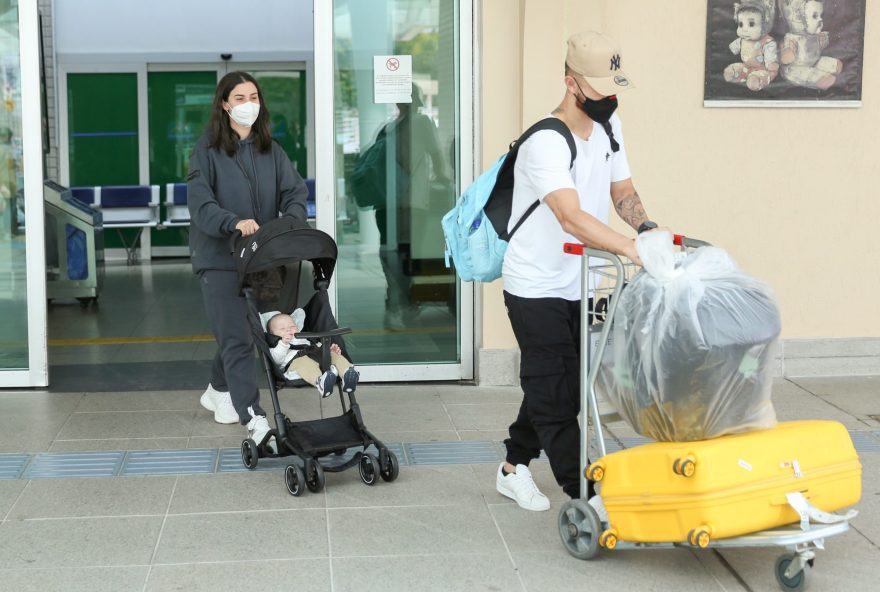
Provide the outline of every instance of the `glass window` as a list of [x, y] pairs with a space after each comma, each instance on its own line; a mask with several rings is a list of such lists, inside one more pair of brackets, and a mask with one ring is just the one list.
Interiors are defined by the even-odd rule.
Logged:
[[0, 101], [0, 191], [0, 320], [0, 369], [28, 369], [28, 358], [27, 292], [26, 275], [22, 140], [21, 77], [18, 19], [18, 1], [0, 0]]
[[[357, 330], [346, 339], [358, 364], [453, 363], [460, 361], [458, 285], [454, 272], [445, 267], [441, 217], [452, 207], [456, 193], [459, 115], [458, 13], [454, 0], [338, 0], [334, 5], [336, 160], [338, 196], [337, 211], [337, 240], [341, 249], [337, 274], [339, 323]], [[412, 64], [412, 81], [403, 100], [396, 103], [379, 102], [374, 95], [374, 56], [409, 56]]]

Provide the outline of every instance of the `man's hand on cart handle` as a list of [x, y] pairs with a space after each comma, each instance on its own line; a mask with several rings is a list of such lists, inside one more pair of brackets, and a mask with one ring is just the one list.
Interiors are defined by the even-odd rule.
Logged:
[[629, 241], [622, 253], [618, 253], [625, 257], [635, 264], [641, 267], [642, 266], [642, 262], [638, 254], [635, 243], [635, 238], [634, 240]]

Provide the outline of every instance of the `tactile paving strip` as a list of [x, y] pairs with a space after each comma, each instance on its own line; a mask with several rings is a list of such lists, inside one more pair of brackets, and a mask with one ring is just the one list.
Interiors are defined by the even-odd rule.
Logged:
[[48, 453], [37, 454], [26, 468], [22, 477], [26, 479], [45, 478], [78, 477], [107, 477], [117, 475], [122, 464], [126, 452], [120, 451], [100, 452]]
[[15, 479], [19, 478], [27, 463], [30, 459], [32, 455], [24, 454], [0, 454], [0, 479]]
[[461, 464], [472, 464], [495, 463], [501, 460], [498, 448], [492, 442], [478, 441], [444, 441], [440, 442], [412, 443], [403, 444], [412, 465]]
[[215, 473], [218, 454], [218, 449], [185, 449], [183, 450], [157, 450], [128, 452], [119, 474], [124, 476], [137, 475], [159, 475]]
[[[0, 480], [21, 479], [165, 475], [203, 474], [219, 472], [245, 472], [239, 448], [203, 449], [45, 453], [35, 454], [0, 454]], [[387, 447], [395, 453], [400, 465], [486, 464], [500, 462], [504, 457], [503, 443], [487, 441], [442, 441], [414, 443], [386, 443]], [[880, 431], [876, 430], [849, 431], [858, 453], [880, 453]], [[606, 447], [608, 453], [652, 442], [644, 437], [606, 437]], [[279, 471], [292, 462], [298, 462], [295, 457], [260, 459], [256, 471]], [[331, 456], [321, 458], [324, 463], [346, 462], [360, 449], [352, 448], [337, 457]], [[367, 451], [377, 454], [375, 447], [369, 447]], [[547, 460], [543, 453], [538, 460]]]

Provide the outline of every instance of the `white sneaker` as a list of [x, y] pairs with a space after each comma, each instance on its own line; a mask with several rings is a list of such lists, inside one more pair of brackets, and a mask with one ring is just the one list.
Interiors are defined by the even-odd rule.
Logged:
[[545, 511], [550, 509], [550, 501], [537, 487], [527, 466], [520, 464], [516, 465], [516, 472], [503, 475], [504, 462], [498, 468], [496, 479], [496, 490], [503, 495], [514, 500], [523, 509], [534, 511]]
[[207, 410], [214, 412], [214, 421], [221, 424], [230, 424], [239, 423], [240, 419], [231, 401], [230, 393], [218, 391], [209, 383], [207, 388], [200, 398], [200, 405]]
[[[252, 408], [249, 408], [252, 418], [247, 425], [248, 434], [248, 438], [252, 439], [259, 446], [262, 444], [271, 428], [270, 427], [266, 417], [261, 415], [253, 415]], [[277, 446], [273, 435], [266, 443], [266, 447], [273, 453], [277, 453]]]
[[588, 503], [596, 512], [604, 528], [607, 529], [610, 523], [608, 514], [601, 496], [597, 494], [590, 498], [589, 497]]

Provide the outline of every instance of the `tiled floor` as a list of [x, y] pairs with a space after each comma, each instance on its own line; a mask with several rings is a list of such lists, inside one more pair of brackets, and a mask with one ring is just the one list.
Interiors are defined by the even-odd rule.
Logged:
[[[365, 487], [354, 470], [328, 475], [326, 490], [293, 498], [284, 490], [281, 471], [194, 475], [0, 480], [0, 591], [290, 591], [466, 591], [483, 590], [552, 592], [582, 589], [721, 591], [777, 589], [772, 574], [776, 549], [697, 552], [689, 549], [611, 552], [585, 563], [567, 555], [557, 535], [558, 509], [565, 499], [544, 461], [532, 463], [537, 483], [552, 499], [550, 512], [527, 513], [494, 491], [495, 464], [416, 465], [403, 467], [398, 481]], [[232, 447], [240, 443], [242, 427], [217, 425], [198, 406], [198, 391], [96, 393], [0, 393], [0, 452], [24, 452]], [[364, 386], [360, 391], [366, 423], [387, 442], [500, 440], [517, 409], [519, 393], [513, 389], [453, 385]], [[875, 564], [880, 560], [880, 452], [863, 452], [864, 492], [851, 532], [828, 541], [813, 570], [811, 590], [873, 589]], [[869, 416], [880, 413], [880, 377], [778, 380], [773, 393], [781, 418], [826, 417], [843, 421], [855, 434], [874, 439], [880, 425]], [[297, 417], [316, 416], [323, 412], [313, 392], [283, 391], [284, 410]], [[620, 439], [634, 435], [618, 422], [610, 430]]]

